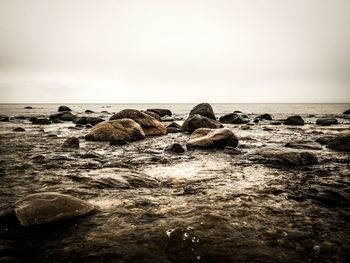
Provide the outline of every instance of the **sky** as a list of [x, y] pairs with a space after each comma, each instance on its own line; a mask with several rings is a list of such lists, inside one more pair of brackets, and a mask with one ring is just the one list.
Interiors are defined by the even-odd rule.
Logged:
[[350, 0], [178, 0], [174, 1], [158, 0], [0, 0], [0, 103], [192, 103], [205, 101], [215, 103], [325, 103], [350, 102]]

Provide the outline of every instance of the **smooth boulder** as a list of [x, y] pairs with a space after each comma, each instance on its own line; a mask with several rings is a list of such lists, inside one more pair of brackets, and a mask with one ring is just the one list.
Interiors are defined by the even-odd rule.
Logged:
[[348, 134], [342, 134], [336, 135], [326, 143], [327, 147], [331, 149], [350, 152], [350, 133], [346, 133]]
[[316, 120], [316, 124], [322, 126], [327, 126], [334, 125], [338, 124], [338, 123], [337, 119], [333, 118], [321, 118]]
[[72, 111], [69, 107], [65, 106], [59, 106], [58, 111], [59, 112], [67, 112]]
[[172, 112], [171, 111], [167, 109], [153, 108], [151, 109], [147, 109], [147, 111], [155, 113], [161, 117], [163, 117], [167, 115], [170, 116], [172, 116]]
[[88, 140], [99, 141], [119, 141], [117, 140], [133, 141], [140, 140], [145, 138], [145, 134], [142, 128], [138, 123], [131, 119], [119, 119], [117, 120], [102, 122], [96, 125], [91, 129], [89, 134], [84, 137]]
[[250, 120], [244, 116], [240, 115], [242, 114], [233, 113], [229, 113], [231, 114], [227, 114], [220, 117], [219, 120], [221, 123], [234, 124], [245, 124], [250, 122]]
[[113, 115], [110, 119], [111, 120], [123, 119], [126, 118], [131, 119], [140, 124], [146, 136], [159, 135], [165, 135], [167, 132], [166, 126], [159, 121], [156, 120], [156, 119], [149, 115], [133, 109], [125, 109]]
[[190, 112], [189, 116], [197, 115], [197, 114], [211, 119], [216, 120], [216, 118], [215, 114], [211, 105], [207, 103], [203, 103], [196, 105]]
[[295, 116], [291, 116], [287, 118], [284, 122], [285, 125], [293, 125], [300, 126], [304, 125], [304, 121], [301, 116], [297, 115], [293, 115]]
[[197, 148], [213, 148], [222, 149], [228, 146], [237, 147], [238, 143], [238, 139], [235, 135], [231, 130], [227, 128], [215, 129], [204, 128], [200, 128], [195, 131], [191, 134], [190, 138], [186, 145], [188, 149]]
[[23, 226], [37, 225], [49, 223], [84, 215], [92, 211], [97, 207], [85, 201], [75, 197], [68, 195], [58, 193], [50, 192], [45, 192], [43, 193], [31, 194], [20, 200], [15, 204], [15, 212], [18, 219]]
[[224, 126], [219, 122], [217, 121], [206, 117], [201, 115], [195, 114], [197, 115], [193, 115], [186, 119], [181, 127], [181, 131], [186, 132], [192, 133], [193, 132], [197, 129], [202, 128], [207, 128], [216, 129], [221, 128]]

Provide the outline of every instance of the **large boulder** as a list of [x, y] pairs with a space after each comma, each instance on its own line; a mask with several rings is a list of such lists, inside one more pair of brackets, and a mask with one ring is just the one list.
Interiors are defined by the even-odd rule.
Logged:
[[337, 119], [333, 118], [319, 118], [321, 119], [317, 119], [316, 122], [317, 125], [326, 126], [334, 125], [338, 124], [338, 123]]
[[147, 109], [147, 111], [153, 112], [160, 116], [161, 117], [163, 117], [167, 115], [170, 116], [172, 116], [172, 112], [170, 110], [166, 109], [153, 108], [151, 109]]
[[205, 117], [215, 120], [216, 120], [216, 118], [213, 109], [211, 105], [207, 103], [202, 103], [197, 105], [191, 110], [189, 115], [192, 116], [198, 114]]
[[53, 114], [49, 116], [49, 119], [52, 121], [56, 120], [67, 121], [74, 121], [77, 117], [78, 116], [71, 114], [73, 113], [67, 112], [61, 112], [59, 113]]
[[301, 166], [317, 164], [318, 163], [318, 159], [316, 155], [310, 152], [306, 152], [286, 151], [265, 151], [261, 153], [261, 154], [265, 161], [267, 163], [278, 166]]
[[201, 115], [196, 114], [191, 116], [185, 120], [181, 128], [181, 131], [186, 132], [192, 133], [193, 132], [197, 129], [200, 128], [207, 128], [216, 129], [221, 128], [224, 126], [219, 122], [217, 121], [206, 117]]
[[321, 144], [317, 142], [313, 141], [299, 140], [293, 140], [295, 141], [291, 141], [285, 144], [285, 147], [297, 149], [304, 149], [317, 150], [321, 150], [322, 148]]
[[31, 194], [20, 200], [15, 204], [15, 212], [17, 217], [22, 225], [26, 226], [44, 224], [58, 221], [84, 215], [92, 211], [97, 207], [85, 201], [75, 197], [68, 195], [58, 193], [50, 192], [45, 192], [43, 193]]
[[231, 113], [220, 117], [219, 120], [222, 123], [239, 124], [245, 124], [250, 122], [250, 120], [244, 116], [243, 116], [240, 114], [235, 113]]
[[350, 150], [350, 133], [345, 133], [347, 134], [340, 134], [335, 136], [326, 143], [326, 146], [331, 149], [342, 151], [346, 151], [349, 152]]
[[166, 126], [159, 121], [156, 120], [156, 119], [149, 115], [133, 109], [125, 109], [113, 115], [110, 119], [111, 120], [123, 119], [126, 118], [131, 119], [140, 124], [146, 136], [159, 135], [165, 135], [167, 132]]
[[304, 125], [304, 121], [301, 116], [297, 115], [293, 115], [295, 116], [291, 116], [287, 118], [284, 122], [285, 125], [293, 125], [300, 126]]
[[344, 110], [343, 114], [350, 115], [350, 109], [345, 111]]
[[138, 123], [131, 119], [119, 119], [114, 121], [103, 122], [96, 125], [92, 128], [89, 134], [84, 137], [88, 140], [99, 141], [119, 141], [117, 140], [133, 141], [140, 140], [145, 138], [145, 133], [141, 127]]
[[231, 130], [227, 128], [215, 129], [204, 128], [200, 128], [195, 131], [191, 134], [190, 138], [186, 145], [188, 149], [195, 148], [215, 148], [222, 149], [226, 147], [226, 146], [237, 147], [238, 143], [238, 139], [235, 135]]
[[65, 106], [59, 106], [58, 111], [59, 112], [68, 112], [72, 111], [69, 107]]

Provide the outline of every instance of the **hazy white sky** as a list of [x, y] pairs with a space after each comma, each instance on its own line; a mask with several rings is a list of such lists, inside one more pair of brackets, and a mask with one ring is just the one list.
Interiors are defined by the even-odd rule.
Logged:
[[0, 102], [67, 102], [125, 102], [278, 102], [350, 102], [350, 0], [172, 0], [0, 0]]

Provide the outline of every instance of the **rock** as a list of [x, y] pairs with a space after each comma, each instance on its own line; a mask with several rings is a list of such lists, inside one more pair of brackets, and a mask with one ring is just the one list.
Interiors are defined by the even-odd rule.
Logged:
[[304, 125], [304, 120], [300, 117], [302, 116], [296, 115], [295, 116], [291, 116], [287, 118], [284, 122], [285, 125], [295, 125], [300, 126]]
[[338, 124], [338, 123], [337, 119], [333, 118], [319, 118], [321, 119], [317, 119], [316, 122], [317, 125], [326, 126]]
[[284, 123], [281, 121], [274, 121], [269, 123], [272, 125], [281, 125]]
[[165, 135], [167, 131], [167, 130], [164, 124], [147, 114], [141, 112], [137, 110], [131, 109], [125, 109], [113, 115], [110, 119], [110, 120], [114, 120], [126, 118], [131, 119], [140, 124], [146, 136], [157, 135]]
[[58, 221], [84, 215], [94, 210], [95, 206], [87, 202], [75, 197], [68, 195], [58, 193], [50, 192], [45, 192], [43, 193], [31, 194], [20, 200], [15, 204], [15, 213], [21, 224], [21, 225], [26, 226], [44, 224]]
[[170, 116], [172, 116], [172, 112], [170, 110], [166, 109], [153, 108], [151, 109], [147, 109], [147, 111], [153, 112], [160, 116], [161, 117], [163, 117], [167, 115]]
[[168, 125], [167, 124], [167, 128], [170, 128], [171, 127], [180, 129], [181, 127], [181, 125], [177, 124], [179, 123], [173, 122], [171, 123]]
[[73, 122], [76, 124], [85, 125], [90, 124], [94, 126], [95, 125], [99, 123], [104, 121], [103, 119], [96, 117], [79, 117], [75, 118]]
[[260, 115], [256, 117], [257, 119], [262, 120], [273, 120], [272, 116], [269, 114], [265, 113], [265, 114]]
[[151, 116], [156, 119], [156, 120], [161, 121], [161, 117], [157, 114], [153, 112], [149, 111], [140, 111]]
[[6, 115], [0, 115], [0, 122], [9, 122], [9, 117]]
[[234, 147], [230, 146], [226, 146], [224, 149], [224, 152], [231, 155], [237, 155], [242, 154], [242, 152]]
[[327, 142], [326, 146], [331, 149], [342, 151], [346, 151], [349, 152], [350, 150], [350, 133], [345, 133], [347, 134], [340, 134], [335, 136], [330, 140]]
[[113, 146], [119, 146], [126, 145], [129, 143], [127, 141], [121, 140], [114, 140], [110, 142], [110, 145]]
[[261, 154], [265, 159], [266, 162], [277, 166], [300, 166], [317, 164], [318, 162], [317, 156], [315, 154], [308, 152], [283, 151], [266, 151]]
[[13, 117], [14, 119], [25, 120], [29, 118], [25, 116], [20, 116], [22, 115], [18, 116], [15, 116]]
[[54, 120], [69, 121], [74, 121], [77, 117], [77, 116], [72, 114], [69, 112], [62, 112], [54, 114], [53, 114], [49, 116], [49, 118], [52, 122]]
[[21, 127], [17, 127], [15, 128], [11, 131], [20, 132], [25, 132], [25, 129]]
[[91, 129], [89, 134], [85, 137], [87, 140], [100, 141], [111, 141], [122, 140], [131, 141], [140, 140], [145, 138], [145, 133], [141, 127], [138, 123], [131, 119], [120, 119], [116, 120], [110, 121], [100, 123], [96, 125]]
[[90, 110], [85, 110], [85, 113], [91, 114], [89, 113], [94, 113], [94, 111]]
[[187, 149], [194, 148], [224, 148], [228, 146], [235, 148], [238, 144], [238, 139], [230, 129], [226, 128], [216, 129], [201, 128], [196, 130], [192, 133], [188, 142], [187, 143]]
[[58, 119], [54, 119], [53, 121], [52, 119], [52, 123], [59, 124], [57, 123], [62, 123], [64, 122]]
[[75, 137], [70, 137], [66, 139], [63, 144], [62, 147], [66, 147], [79, 148], [79, 139]]
[[167, 131], [168, 135], [170, 133], [176, 133], [180, 132], [180, 129], [179, 128], [171, 127], [167, 127]]
[[49, 119], [43, 118], [35, 118], [34, 120], [33, 118], [32, 124], [41, 125], [46, 125], [51, 124], [51, 121]]
[[161, 121], [165, 122], [169, 122], [174, 121], [174, 118], [171, 117], [167, 115], [166, 115], [162, 117], [161, 116]]
[[27, 107], [23, 107], [26, 109], [34, 109], [30, 106], [25, 106]]
[[220, 117], [219, 120], [222, 123], [239, 124], [245, 124], [250, 122], [250, 120], [239, 114], [234, 113], [230, 113]]
[[343, 114], [348, 115], [350, 114], [350, 109], [345, 111], [344, 110]]
[[322, 148], [322, 146], [317, 142], [311, 141], [299, 140], [295, 140], [290, 142], [289, 142], [285, 144], [285, 147], [299, 149], [306, 149], [317, 150], [321, 150]]
[[199, 128], [207, 128], [216, 129], [221, 128], [224, 126], [219, 122], [217, 121], [206, 117], [201, 115], [195, 114], [197, 115], [193, 115], [186, 119], [181, 127], [181, 131], [186, 132], [192, 133], [194, 131]]
[[182, 145], [178, 143], [174, 143], [174, 144], [167, 146], [165, 150], [168, 151], [177, 153], [181, 153], [185, 152], [185, 149], [181, 146]]
[[59, 106], [58, 111], [59, 112], [68, 112], [72, 111], [69, 107], [65, 106]]
[[191, 110], [189, 115], [192, 116], [197, 114], [208, 118], [211, 119], [216, 120], [216, 118], [213, 109], [211, 105], [207, 103], [202, 103], [197, 105]]
[[94, 152], [88, 152], [86, 153], [85, 153], [81, 155], [80, 156], [80, 157], [85, 159], [86, 158], [102, 158], [102, 157], [101, 155]]
[[325, 135], [327, 136], [318, 137], [320, 138], [316, 139], [316, 142], [321, 143], [319, 144], [324, 145], [326, 144], [331, 140], [333, 139], [333, 136], [327, 135], [329, 136]]

